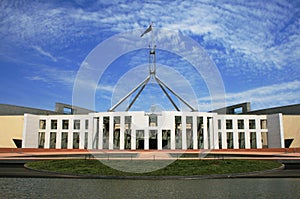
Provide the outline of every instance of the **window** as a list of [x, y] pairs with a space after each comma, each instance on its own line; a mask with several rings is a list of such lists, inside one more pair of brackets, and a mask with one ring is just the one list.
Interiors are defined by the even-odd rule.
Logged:
[[233, 129], [232, 126], [232, 120], [226, 120], [226, 129]]
[[73, 109], [72, 108], [64, 107], [63, 109], [63, 113], [66, 114], [73, 114]]
[[42, 129], [46, 129], [46, 120], [40, 120], [39, 123], [39, 128]]
[[68, 139], [68, 132], [62, 132], [61, 141], [61, 148], [63, 149], [67, 149]]
[[218, 123], [218, 129], [221, 129], [221, 120], [219, 118]]
[[103, 149], [108, 149], [109, 145], [109, 132], [110, 128], [109, 130], [110, 117], [103, 117]]
[[256, 128], [255, 121], [256, 120], [252, 119], [250, 120], [249, 121], [249, 129], [255, 129]]
[[39, 132], [38, 135], [38, 148], [44, 148], [45, 140], [45, 132]]
[[175, 145], [176, 149], [182, 149], [182, 131], [181, 116], [175, 116], [175, 140], [176, 144]]
[[204, 147], [204, 143], [203, 128], [204, 128], [203, 125], [203, 117], [197, 117], [197, 135], [198, 145], [198, 149], [203, 149]]
[[120, 116], [115, 116], [114, 119], [114, 128], [113, 143], [114, 149], [119, 149], [120, 147]]
[[218, 137], [219, 145], [219, 149], [222, 149], [222, 132], [218, 132]]
[[250, 135], [250, 142], [251, 148], [257, 148], [256, 141], [256, 132], [251, 132]]
[[87, 131], [89, 124], [89, 120], [85, 120], [85, 128]]
[[[131, 120], [132, 120], [131, 116], [125, 116], [125, 128], [124, 139], [125, 149], [131, 149]], [[138, 140], [136, 143], [136, 149], [138, 149]], [[143, 141], [142, 149], [144, 149], [144, 143]]]
[[245, 133], [243, 132], [239, 132], [238, 134], [239, 148], [241, 149], [245, 149]]
[[57, 129], [57, 120], [51, 120], [51, 129]]
[[268, 148], [268, 132], [261, 132], [262, 146], [264, 148]]
[[87, 149], [88, 147], [88, 132], [85, 132], [84, 137], [84, 149]]
[[62, 129], [69, 129], [69, 120], [62, 120]]
[[169, 130], [162, 130], [162, 148], [165, 149], [170, 149], [170, 143], [171, 145], [170, 137], [171, 131]]
[[80, 130], [80, 120], [74, 120], [74, 129], [78, 130], [79, 128]]
[[150, 115], [149, 116], [149, 124], [150, 128], [152, 125], [153, 127], [157, 126], [157, 115], [152, 114]]
[[73, 149], [79, 149], [79, 133], [78, 132], [74, 132], [73, 135]]
[[186, 119], [186, 143], [187, 149], [192, 149], [193, 147], [193, 117], [191, 116], [187, 116]]
[[235, 113], [233, 114], [238, 114], [243, 113], [243, 108], [241, 107], [237, 107], [239, 108], [235, 108], [233, 112]]
[[144, 149], [144, 130], [136, 130], [136, 149]]
[[244, 129], [244, 120], [238, 120], [238, 129]]
[[231, 132], [227, 132], [227, 149], [233, 149], [233, 133]]
[[49, 148], [56, 148], [56, 132], [50, 132], [50, 144]]
[[260, 128], [263, 129], [267, 129], [267, 120], [266, 119], [262, 119], [261, 121], [260, 119]]

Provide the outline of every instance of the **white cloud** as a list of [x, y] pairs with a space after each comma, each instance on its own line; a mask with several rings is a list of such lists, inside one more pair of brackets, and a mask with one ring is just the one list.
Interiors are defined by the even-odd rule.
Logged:
[[[272, 107], [284, 105], [299, 103], [300, 89], [300, 81], [296, 80], [294, 81], [285, 83], [281, 83], [252, 89], [242, 92], [236, 93], [226, 93], [226, 102], [227, 106], [238, 104], [244, 102], [251, 102], [252, 109], [256, 110], [268, 107]], [[203, 109], [207, 110], [207, 111], [211, 110], [212, 105], [211, 104], [211, 96], [205, 96], [207, 97], [200, 98], [199, 101]], [[216, 101], [221, 100], [223, 96], [219, 96], [220, 99], [215, 99]], [[217, 107], [222, 108], [218, 104]]]
[[56, 58], [48, 52], [47, 52], [40, 47], [38, 46], [32, 46], [32, 48], [33, 48], [40, 53], [40, 54], [45, 56], [51, 59], [52, 61], [57, 62], [57, 58]]

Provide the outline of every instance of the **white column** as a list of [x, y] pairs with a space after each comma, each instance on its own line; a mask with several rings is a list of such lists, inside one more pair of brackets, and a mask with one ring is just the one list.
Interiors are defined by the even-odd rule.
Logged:
[[[101, 116], [100, 118], [99, 116], [98, 126], [97, 124], [98, 128], [97, 130], [98, 132], [98, 141], [97, 139], [98, 143], [98, 149], [103, 149], [103, 116]], [[96, 121], [97, 123], [97, 120]]]
[[68, 133], [68, 140], [67, 147], [68, 149], [72, 149], [73, 147], [73, 132], [71, 129]]
[[176, 116], [172, 115], [171, 124], [171, 136], [170, 134], [171, 138], [171, 150], [175, 150], [175, 143], [176, 145], [175, 137], [175, 117]]
[[257, 118], [255, 119], [256, 123], [255, 125], [256, 129], [256, 144], [258, 149], [262, 148], [262, 143], [261, 134], [260, 119]]
[[114, 120], [113, 116], [109, 116], [109, 150], [113, 150], [113, 142], [114, 136], [113, 138], [114, 134]]
[[135, 129], [131, 129], [131, 150], [136, 150], [136, 130]]
[[158, 144], [157, 142], [157, 148], [158, 150], [162, 150], [162, 129], [158, 129], [157, 132], [157, 140]]
[[245, 119], [244, 121], [245, 135], [245, 149], [249, 149], [251, 148], [250, 143], [250, 136], [249, 123], [249, 119]]
[[182, 123], [181, 128], [182, 126], [182, 149], [185, 150], [187, 149], [186, 138], [187, 138], [186, 133], [186, 115], [182, 115], [181, 119]]
[[94, 122], [95, 124], [94, 118], [90, 116], [89, 119], [88, 138], [88, 142], [87, 149], [93, 149], [92, 146], [93, 142], [94, 128]]
[[79, 149], [84, 149], [84, 137], [85, 123], [85, 119], [80, 119], [80, 123], [79, 138]]
[[62, 148], [61, 147], [61, 141], [62, 127], [62, 121], [61, 119], [57, 119], [57, 124], [56, 139], [56, 144], [55, 148], [58, 149]]
[[73, 131], [74, 125], [74, 121], [73, 117], [72, 120], [70, 117], [69, 124], [68, 138], [67, 145], [67, 149], [72, 149], [73, 147]]
[[203, 135], [204, 145], [204, 149], [208, 149], [208, 138], [207, 123], [207, 116], [203, 116]]
[[227, 139], [226, 126], [226, 122], [225, 118], [222, 118], [221, 121], [221, 127], [222, 141], [222, 149], [227, 149]]
[[44, 148], [48, 149], [50, 144], [50, 137], [51, 121], [48, 117], [46, 120], [45, 138]]
[[147, 128], [145, 128], [145, 132], [143, 133], [145, 133], [144, 138], [144, 148], [145, 150], [149, 150], [149, 129]]
[[125, 125], [125, 118], [124, 116], [120, 116], [120, 150], [124, 150], [125, 145], [124, 141]]
[[209, 126], [209, 131], [208, 133], [210, 138], [209, 141], [209, 149], [213, 149], [214, 147], [214, 133], [213, 128], [214, 130], [213, 123], [213, 118], [209, 118], [208, 120]]
[[193, 149], [198, 149], [198, 145], [197, 134], [197, 116], [193, 116], [193, 124], [192, 129], [193, 133], [192, 137], [193, 135]]
[[215, 115], [212, 119], [213, 123], [213, 133], [214, 137], [213, 135], [214, 138], [213, 143], [213, 147], [210, 148], [215, 149], [219, 149], [219, 142], [218, 127], [218, 121], [215, 117]]
[[232, 120], [233, 124], [232, 122], [233, 128], [233, 147], [234, 149], [238, 149], [239, 148], [238, 137], [238, 132], [237, 125], [238, 127], [237, 122], [237, 118], [233, 118]]
[[[89, 137], [89, 144], [88, 144], [90, 149], [95, 149], [94, 143], [96, 142], [95, 138], [96, 140], [97, 126], [97, 118], [95, 117], [93, 117], [92, 121], [94, 122], [91, 124], [93, 127], [91, 133], [91, 135]], [[98, 140], [97, 141], [98, 143]]]

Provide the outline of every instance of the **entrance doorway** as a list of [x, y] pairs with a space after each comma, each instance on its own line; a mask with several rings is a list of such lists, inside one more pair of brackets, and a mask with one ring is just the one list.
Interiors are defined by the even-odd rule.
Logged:
[[149, 133], [149, 149], [157, 149], [157, 130], [150, 130]]

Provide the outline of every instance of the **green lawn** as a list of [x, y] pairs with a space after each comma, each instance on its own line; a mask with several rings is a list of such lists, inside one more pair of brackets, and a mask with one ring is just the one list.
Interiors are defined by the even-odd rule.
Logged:
[[[165, 160], [109, 160], [102, 161], [77, 159], [79, 160], [70, 159], [72, 160], [55, 160], [28, 162], [26, 166], [33, 169], [51, 171], [74, 174], [100, 175], [113, 176], [186, 176], [197, 175], [220, 174], [237, 173], [257, 171], [267, 170], [280, 167], [280, 163], [273, 161], [243, 160], [178, 160], [163, 168], [160, 166], [169, 164], [165, 162]], [[128, 167], [136, 169], [138, 173], [124, 172]], [[152, 172], [143, 173], [143, 168], [152, 168]], [[117, 170], [112, 168], [122, 168], [123, 171]], [[162, 168], [157, 170], [155, 168]], [[106, 164], [111, 166], [104, 165]]]

